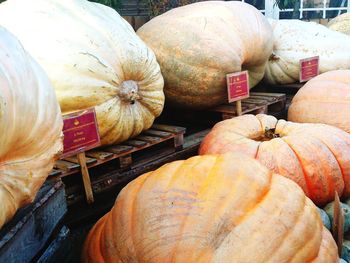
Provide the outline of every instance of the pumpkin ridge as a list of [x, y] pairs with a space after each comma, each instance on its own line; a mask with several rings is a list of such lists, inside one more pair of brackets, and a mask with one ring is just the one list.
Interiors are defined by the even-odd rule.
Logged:
[[312, 191], [310, 193], [310, 190], [312, 190], [310, 186], [311, 182], [310, 184], [310, 179], [306, 176], [305, 171], [305, 169], [302, 164], [301, 160], [299, 156], [291, 145], [285, 140], [283, 139], [285, 138], [280, 138], [288, 145], [289, 145], [290, 148], [295, 155], [297, 159], [298, 160], [303, 173], [304, 178], [308, 192], [309, 195], [311, 199], [315, 199], [314, 198]]
[[[269, 255], [270, 258], [274, 256], [281, 248], [283, 244], [292, 233], [293, 230], [295, 230], [295, 226], [294, 228], [287, 228], [287, 232], [284, 235], [282, 240], [280, 240], [279, 245], [273, 252], [273, 253]], [[303, 200], [303, 204], [301, 206], [301, 211], [296, 211], [294, 212], [299, 212], [297, 217], [294, 222], [294, 225], [297, 225], [298, 221], [299, 223], [301, 219], [305, 212], [306, 206], [306, 199], [304, 196]], [[290, 260], [291, 261], [293, 258], [290, 259]]]

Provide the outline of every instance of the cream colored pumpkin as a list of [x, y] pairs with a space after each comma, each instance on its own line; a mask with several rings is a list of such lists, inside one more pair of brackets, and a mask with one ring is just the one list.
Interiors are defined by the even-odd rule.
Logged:
[[345, 34], [350, 35], [350, 13], [345, 13], [339, 16], [338, 16], [328, 22], [327, 27], [331, 29]]
[[269, 20], [273, 27], [274, 39], [274, 44], [273, 53], [270, 58], [266, 69], [265, 80], [271, 84], [285, 84], [299, 82], [299, 63], [300, 59], [316, 56], [320, 56], [320, 73], [338, 69], [350, 69], [350, 37], [344, 34], [331, 30], [324, 26], [313, 22], [306, 22], [298, 20]]
[[160, 64], [165, 81], [165, 94], [168, 103], [181, 108], [204, 108], [227, 102], [226, 74], [245, 70], [249, 70], [250, 82], [250, 87], [254, 87], [263, 77], [266, 63], [272, 51], [272, 31], [266, 18], [257, 9], [250, 5], [240, 2], [206, 1], [188, 5], [174, 9], [156, 17], [138, 29], [137, 33], [154, 51]]
[[164, 102], [163, 81], [159, 66], [153, 53], [137, 36], [130, 25], [111, 8], [84, 0], [8, 0], [0, 5], [0, 23], [13, 32], [21, 41], [26, 49], [33, 55], [46, 71], [55, 88], [63, 114], [95, 106], [102, 143], [107, 144], [120, 142], [138, 134], [151, 126], [154, 120], [162, 111]]
[[0, 26], [0, 228], [12, 217], [19, 208], [33, 200], [38, 190], [44, 182], [53, 166], [56, 156], [62, 151], [62, 128], [63, 124], [60, 109], [53, 89], [46, 75], [42, 69], [25, 51], [17, 39], [4, 28]]

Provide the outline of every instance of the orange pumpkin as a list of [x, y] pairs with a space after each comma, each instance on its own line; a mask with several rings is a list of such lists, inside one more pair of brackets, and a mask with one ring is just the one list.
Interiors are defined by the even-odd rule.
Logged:
[[237, 152], [257, 159], [268, 168], [294, 181], [299, 184], [306, 194], [311, 199], [318, 205], [322, 205], [333, 200], [336, 191], [341, 195], [348, 197], [350, 196], [350, 135], [347, 133], [337, 128], [322, 124], [301, 124], [279, 120], [272, 116], [260, 114], [256, 116], [252, 115], [246, 115], [223, 121], [215, 125], [210, 133], [206, 136], [201, 145], [199, 152], [201, 154], [216, 154], [230, 152]]
[[304, 194], [298, 185], [284, 177], [273, 173], [249, 157], [232, 154], [197, 156], [184, 161], [176, 161], [165, 165], [155, 171], [143, 175], [127, 185], [119, 195], [113, 208], [93, 227], [88, 236], [83, 249], [83, 262], [125, 262], [169, 263], [174, 262], [185, 263], [266, 262], [338, 262], [337, 247], [328, 230], [322, 225], [322, 221], [316, 207]]
[[293, 99], [288, 112], [288, 119], [292, 121], [299, 122], [323, 123], [335, 126], [344, 130], [350, 133], [350, 70], [337, 70], [335, 71], [331, 71], [320, 75], [307, 82], [298, 92]]

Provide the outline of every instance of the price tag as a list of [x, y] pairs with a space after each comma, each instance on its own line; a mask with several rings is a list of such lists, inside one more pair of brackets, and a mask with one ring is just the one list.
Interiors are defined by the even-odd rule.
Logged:
[[300, 82], [305, 82], [311, 79], [319, 74], [319, 56], [315, 56], [315, 57], [308, 58], [300, 60], [300, 69], [299, 76]]
[[228, 95], [228, 99], [229, 103], [247, 98], [249, 97], [249, 78], [247, 70], [242, 72], [232, 73], [226, 75], [227, 83]]
[[100, 138], [96, 118], [95, 109], [89, 109], [83, 111], [77, 112], [67, 115], [63, 115], [64, 125], [63, 129], [64, 137], [64, 151], [60, 158], [64, 158], [96, 147], [100, 145]]

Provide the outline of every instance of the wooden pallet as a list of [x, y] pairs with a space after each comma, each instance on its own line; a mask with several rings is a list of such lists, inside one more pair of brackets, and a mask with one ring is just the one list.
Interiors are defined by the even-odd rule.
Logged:
[[[267, 114], [269, 112], [277, 112], [281, 111], [285, 109], [286, 103], [286, 95], [281, 93], [275, 93], [255, 92], [251, 92], [249, 98], [242, 100], [242, 114], [258, 114], [263, 113]], [[228, 119], [237, 116], [236, 108], [234, 103], [232, 104], [226, 104], [215, 107], [210, 111], [218, 112], [222, 114], [222, 119]]]
[[[92, 168], [118, 158], [121, 170], [130, 167], [133, 163], [132, 155], [137, 152], [167, 141], [173, 143], [173, 147], [177, 150], [181, 149], [183, 144], [183, 137], [186, 129], [182, 127], [159, 124], [154, 124], [150, 129], [145, 131], [137, 137], [126, 141], [120, 144], [95, 149], [85, 152], [87, 168]], [[50, 176], [56, 176], [63, 177], [80, 172], [81, 168], [77, 156], [72, 156], [55, 162], [54, 169], [51, 171]]]

